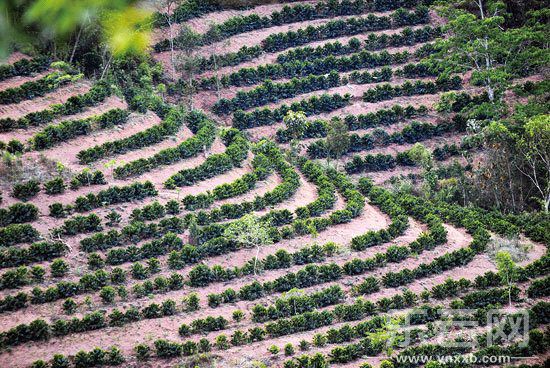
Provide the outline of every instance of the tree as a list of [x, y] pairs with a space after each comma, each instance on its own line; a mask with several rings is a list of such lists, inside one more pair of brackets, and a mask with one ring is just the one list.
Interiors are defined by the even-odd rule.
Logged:
[[432, 154], [424, 145], [420, 143], [415, 143], [412, 148], [408, 150], [407, 154], [412, 161], [416, 164], [422, 167], [424, 171], [423, 175], [425, 182], [424, 190], [424, 194], [428, 197], [435, 192], [437, 185], [437, 181], [438, 179], [437, 174], [433, 168], [433, 158]]
[[431, 153], [423, 144], [419, 143], [415, 143], [408, 151], [407, 153], [410, 159], [416, 164], [420, 166], [426, 170], [430, 170], [433, 166], [433, 158]]
[[542, 198], [542, 207], [547, 214], [549, 212], [550, 202], [550, 115], [539, 115], [532, 118], [524, 125], [524, 136], [518, 140], [518, 149], [521, 154], [523, 161], [523, 165], [518, 165], [518, 170], [525, 175], [529, 179], [540, 194]]
[[328, 153], [327, 158], [328, 159], [332, 158], [337, 159], [344, 155], [344, 154], [348, 152], [350, 144], [350, 138], [348, 132], [348, 128], [346, 123], [340, 119], [333, 119], [330, 123], [328, 132], [326, 140]]
[[291, 150], [291, 157], [294, 158], [300, 151], [300, 145], [299, 141], [303, 136], [305, 129], [306, 119], [306, 115], [301, 111], [295, 112], [290, 109], [284, 117], [283, 121], [286, 126], [288, 133], [291, 138], [290, 144]]
[[170, 58], [171, 64], [173, 69], [175, 69], [174, 41], [174, 25], [175, 21], [174, 16], [174, 11], [178, 4], [178, 0], [159, 0], [155, 2], [155, 7], [158, 13], [166, 23], [169, 32], [168, 38], [170, 46]]
[[193, 97], [197, 89], [194, 82], [194, 78], [196, 74], [199, 70], [200, 63], [200, 59], [196, 55], [186, 54], [179, 54], [177, 57], [176, 70], [181, 72], [181, 79], [183, 80], [182, 87], [182, 93], [185, 101], [188, 109], [193, 109]]
[[512, 304], [511, 297], [511, 291], [515, 281], [517, 277], [518, 271], [516, 265], [511, 256], [509, 252], [503, 251], [499, 251], [496, 255], [496, 260], [498, 272], [501, 278], [502, 282], [508, 286], [508, 292], [509, 302], [510, 308]]
[[[14, 0], [8, 0], [0, 3], [0, 18], [1, 30], [4, 37], [0, 40], [0, 57], [7, 56], [14, 46], [25, 46], [32, 45], [45, 51], [52, 51], [55, 58], [58, 50], [62, 50], [67, 60], [72, 60], [75, 55], [75, 51], [82, 40], [97, 41], [103, 39], [113, 56], [123, 56], [130, 53], [143, 53], [149, 44], [150, 30], [150, 12], [143, 7], [131, 0], [111, 1], [93, 0], [83, 1], [61, 0], [52, 1], [44, 0], [35, 0], [23, 2]], [[98, 48], [104, 46], [88, 42], [86, 46]]]
[[235, 242], [240, 246], [247, 248], [256, 247], [256, 255], [254, 261], [254, 274], [256, 274], [256, 268], [260, 247], [265, 245], [272, 244], [272, 240], [269, 234], [268, 227], [255, 216], [251, 214], [247, 214], [239, 219], [234, 221], [228, 225], [224, 232], [224, 237], [229, 240]]
[[438, 62], [442, 61], [449, 67], [449, 71], [454, 72], [472, 71], [472, 83], [484, 86], [491, 102], [495, 101], [496, 92], [502, 91], [512, 76], [522, 67], [528, 69], [540, 63], [540, 57], [537, 53], [533, 53], [532, 46], [538, 43], [544, 44], [544, 32], [536, 27], [525, 27], [513, 29], [504, 29], [507, 16], [506, 7], [502, 1], [494, 0], [467, 0], [460, 2], [446, 2], [437, 9], [448, 21], [445, 27], [449, 36], [439, 42], [440, 50], [433, 56]]

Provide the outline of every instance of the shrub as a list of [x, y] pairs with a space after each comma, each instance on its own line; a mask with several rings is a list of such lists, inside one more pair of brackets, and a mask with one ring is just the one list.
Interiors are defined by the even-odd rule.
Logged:
[[18, 183], [14, 184], [12, 192], [13, 197], [26, 201], [31, 198], [37, 195], [40, 190], [40, 184], [35, 180], [31, 180], [23, 183]]
[[232, 317], [234, 321], [239, 322], [244, 319], [244, 312], [243, 312], [240, 310], [236, 310], [232, 312]]
[[293, 345], [291, 343], [287, 343], [284, 347], [284, 350], [285, 356], [290, 356], [294, 355], [295, 351]]
[[0, 208], [0, 226], [4, 227], [11, 224], [17, 224], [31, 222], [38, 218], [38, 209], [35, 205], [28, 203], [16, 203], [6, 208]]
[[50, 195], [63, 193], [65, 191], [66, 187], [65, 183], [61, 177], [57, 177], [49, 181], [44, 184], [44, 189], [46, 193]]
[[61, 259], [56, 259], [51, 263], [50, 267], [50, 271], [52, 276], [55, 277], [62, 277], [66, 275], [66, 274], [69, 270], [69, 266], [67, 262], [65, 260]]
[[113, 302], [117, 293], [115, 289], [113, 287], [109, 286], [103, 286], [105, 287], [101, 288], [100, 293], [99, 292], [100, 297], [105, 304], [109, 304]]
[[76, 302], [72, 298], [68, 298], [63, 302], [63, 306], [62, 307], [65, 313], [69, 315], [74, 314], [78, 306]]

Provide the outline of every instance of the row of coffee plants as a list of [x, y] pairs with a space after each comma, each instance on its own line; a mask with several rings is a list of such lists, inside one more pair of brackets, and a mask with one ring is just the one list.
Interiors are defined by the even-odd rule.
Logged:
[[90, 211], [94, 209], [119, 203], [129, 202], [135, 200], [141, 200], [145, 198], [158, 195], [158, 192], [150, 181], [144, 182], [136, 182], [126, 186], [112, 186], [97, 193], [89, 193], [85, 196], [78, 196], [73, 204], [65, 205], [58, 203], [50, 204], [50, 216], [58, 217], [59, 213], [83, 212]]
[[251, 190], [255, 187], [256, 183], [265, 179], [273, 172], [273, 164], [267, 156], [261, 153], [256, 153], [252, 161], [252, 165], [253, 171], [245, 174], [241, 177], [232, 182], [222, 184], [217, 186], [211, 191], [195, 195], [190, 194], [184, 197], [182, 202], [186, 210], [193, 211], [197, 209], [202, 209], [210, 207], [216, 201], [238, 196], [243, 194]]
[[267, 307], [262, 304], [257, 304], [252, 307], [252, 319], [254, 322], [261, 323], [271, 320], [275, 320], [288, 317], [328, 306], [337, 304], [341, 302], [345, 299], [345, 294], [339, 285], [334, 285], [310, 294], [296, 293], [274, 299], [276, 301]]
[[[214, 344], [202, 338], [200, 342], [189, 341], [182, 343], [171, 342], [166, 340], [159, 340], [155, 341], [156, 356], [162, 358], [169, 358], [194, 355], [200, 352], [209, 351], [214, 347], [220, 350], [226, 350], [233, 346], [240, 346], [272, 338], [289, 335], [300, 332], [313, 330], [339, 322], [360, 320], [366, 316], [376, 314], [378, 306], [373, 303], [358, 299], [351, 305], [340, 304], [334, 309], [320, 312], [316, 311], [308, 311], [301, 313], [292, 313], [292, 317], [268, 323], [261, 327], [251, 327], [248, 331], [236, 330], [229, 339], [223, 334], [216, 337]], [[378, 331], [386, 323], [383, 317], [374, 317], [373, 319], [360, 323], [354, 329], [353, 334], [366, 335], [370, 332]], [[414, 305], [416, 295], [407, 291], [402, 295], [397, 295], [393, 299], [385, 298], [396, 308], [402, 309]], [[135, 349], [143, 360], [149, 358], [149, 346], [141, 344]], [[329, 298], [333, 294], [338, 294], [339, 287], [325, 289]], [[311, 297], [308, 301], [308, 295], [300, 299], [306, 302], [312, 302]], [[145, 350], [148, 354], [139, 354]], [[385, 307], [379, 308], [383, 311]], [[324, 294], [320, 291], [319, 295]]]
[[[170, 232], [177, 233], [182, 233], [185, 227], [185, 220], [179, 217], [173, 216], [161, 220], [157, 223], [145, 223], [141, 221], [133, 221], [119, 230], [114, 229], [104, 233], [98, 233], [86, 238], [83, 238], [80, 242], [80, 249], [87, 253], [125, 245], [126, 244], [135, 243], [152, 238], [158, 238]], [[176, 213], [170, 213], [175, 215]]]
[[125, 359], [120, 349], [115, 346], [113, 346], [106, 350], [97, 347], [88, 352], [81, 350], [75, 354], [74, 358], [70, 359], [62, 354], [55, 354], [49, 362], [41, 360], [34, 361], [31, 368], [67, 368], [71, 367], [76, 368], [92, 367], [115, 366], [119, 366], [125, 362]]
[[70, 96], [65, 103], [52, 105], [47, 109], [40, 111], [30, 113], [18, 119], [9, 118], [4, 118], [0, 119], [0, 131], [5, 132], [11, 131], [18, 128], [25, 128], [31, 126], [37, 126], [49, 123], [55, 119], [63, 116], [75, 114], [83, 111], [86, 107], [95, 106], [102, 102], [112, 94], [112, 87], [107, 81], [99, 81], [87, 92], [81, 95]]
[[211, 155], [201, 164], [193, 168], [181, 170], [166, 180], [164, 184], [165, 188], [170, 189], [174, 189], [177, 187], [189, 186], [203, 180], [208, 179], [226, 172], [235, 167], [239, 167], [248, 156], [249, 147], [249, 143], [243, 133], [236, 129], [232, 128], [221, 132], [221, 138], [226, 146], [226, 151], [223, 153]]
[[[351, 161], [346, 162], [345, 169], [348, 174], [355, 174], [363, 172], [373, 172], [390, 170], [398, 166], [416, 166], [417, 164], [410, 156], [410, 150], [406, 150], [394, 156], [387, 154], [368, 154], [362, 157], [358, 155], [354, 155]], [[454, 144], [445, 144], [437, 147], [431, 152], [436, 160], [441, 161], [445, 160], [451, 157], [459, 155], [463, 152], [468, 149], [468, 145], [461, 144], [460, 146]]]
[[[85, 274], [77, 281], [60, 281], [46, 288], [34, 287], [30, 294], [26, 292], [20, 292], [14, 296], [9, 295], [0, 301], [0, 312], [22, 309], [28, 306], [29, 301], [32, 304], [43, 304], [94, 291], [98, 291], [110, 284], [119, 284], [126, 281], [126, 272], [122, 269], [114, 267], [110, 274], [101, 268], [92, 273]], [[107, 262], [114, 265], [130, 261], [137, 261], [143, 259], [148, 259], [168, 253], [173, 250], [181, 250], [184, 243], [173, 233], [169, 233], [162, 238], [151, 242], [140, 247], [132, 246], [127, 249], [117, 249], [123, 252], [111, 251], [111, 256], [107, 258]], [[168, 278], [160, 276], [155, 279], [155, 283], [148, 281], [134, 288], [134, 293], [140, 297], [153, 293], [155, 289], [165, 292], [169, 290], [180, 290], [183, 286], [183, 276], [175, 273]], [[66, 270], [62, 273], [55, 273], [62, 276], [69, 267], [63, 262], [57, 262], [65, 264], [58, 267]], [[136, 274], [136, 278], [141, 277]]]
[[63, 242], [53, 242], [45, 241], [31, 244], [30, 246], [25, 248], [17, 247], [9, 247], [5, 248], [0, 251], [0, 268], [14, 267], [34, 263], [52, 260], [52, 259], [64, 256], [68, 250], [68, 248]]
[[31, 204], [21, 203], [16, 203], [6, 208], [0, 208], [0, 228], [11, 224], [32, 222], [38, 218], [38, 209], [35, 205]]
[[56, 125], [49, 125], [44, 129], [36, 134], [32, 138], [32, 147], [37, 150], [49, 148], [57, 144], [82, 135], [88, 135], [93, 132], [102, 129], [106, 129], [126, 123], [129, 115], [129, 111], [116, 108], [108, 111], [100, 115], [77, 120], [68, 120]]
[[[348, 130], [352, 130], [366, 129], [379, 126], [386, 126], [391, 125], [403, 120], [425, 115], [428, 112], [426, 106], [421, 105], [416, 108], [411, 105], [404, 107], [400, 105], [395, 105], [390, 108], [377, 110], [366, 114], [352, 115], [346, 115], [342, 119], [347, 126]], [[306, 138], [319, 138], [326, 137], [329, 130], [330, 122], [318, 119], [313, 121], [306, 121], [300, 128], [300, 136], [295, 137], [299, 139]], [[281, 128], [277, 130], [276, 135], [277, 142], [282, 143], [287, 143], [292, 139], [288, 129]], [[335, 117], [332, 119], [340, 119], [340, 117]]]
[[[337, 57], [331, 56], [311, 61], [293, 61], [281, 64], [267, 64], [256, 67], [252, 67], [242, 68], [237, 71], [219, 78], [216, 77], [204, 78], [197, 82], [197, 88], [208, 89], [214, 89], [220, 86], [224, 87], [235, 86], [247, 86], [257, 84], [268, 79], [287, 79], [312, 75], [321, 75], [326, 74], [332, 71], [345, 72], [361, 69], [371, 68], [404, 63], [411, 58], [411, 54], [406, 51], [401, 52], [391, 53], [384, 51], [377, 53], [373, 53], [366, 51], [361, 52], [348, 56]], [[170, 89], [173, 93], [182, 89], [185, 85], [185, 81], [178, 81], [176, 84], [171, 86]]]
[[313, 42], [331, 38], [354, 35], [370, 31], [375, 31], [406, 26], [410, 26], [429, 22], [429, 18], [428, 7], [420, 6], [413, 11], [408, 11], [401, 8], [395, 11], [388, 16], [377, 16], [370, 14], [365, 17], [350, 18], [343, 20], [333, 20], [321, 25], [314, 27], [301, 28], [296, 31], [290, 31], [270, 35], [262, 41], [262, 46], [265, 51], [270, 52], [275, 52]]
[[11, 224], [5, 227], [0, 228], [0, 243], [4, 246], [8, 246], [16, 244], [31, 242], [38, 240], [40, 236], [39, 232], [33, 227], [29, 224]]
[[[389, 134], [384, 130], [379, 128], [375, 129], [372, 133], [368, 133], [362, 136], [354, 133], [350, 135], [350, 144], [348, 149], [348, 153], [353, 152], [358, 152], [372, 149], [375, 147], [384, 147], [393, 144], [406, 144], [415, 143], [433, 138], [435, 136], [440, 136], [456, 129], [455, 124], [451, 122], [434, 125], [427, 123], [420, 123], [415, 121], [406, 126], [400, 131]], [[330, 157], [331, 153], [328, 147], [326, 140], [322, 139], [311, 143], [307, 148], [307, 152], [310, 158], [316, 159]]]
[[[98, 170], [92, 172], [88, 169], [84, 169], [83, 171], [72, 177], [69, 186], [71, 190], [76, 190], [83, 186], [100, 185], [107, 184], [103, 173]], [[62, 177], [58, 176], [44, 183], [43, 187], [46, 194], [50, 195], [63, 194], [67, 188], [67, 185]], [[32, 182], [22, 183], [24, 186], [28, 187], [24, 193], [35, 195], [39, 192], [40, 188], [37, 182], [31, 181]], [[67, 213], [57, 213], [54, 217], [63, 217], [67, 215]], [[18, 195], [22, 195], [21, 191], [24, 187], [19, 186]], [[28, 188], [33, 190], [29, 192]], [[56, 204], [54, 207], [58, 207]], [[62, 211], [62, 208], [58, 209]]]
[[390, 47], [411, 46], [417, 43], [422, 43], [430, 41], [441, 35], [441, 30], [439, 27], [433, 28], [430, 26], [425, 26], [414, 30], [408, 27], [401, 32], [388, 35], [384, 33], [382, 34], [371, 33], [363, 42], [353, 36], [345, 45], [337, 41], [314, 47], [307, 46], [290, 50], [277, 56], [277, 63], [282, 64], [295, 61], [312, 61], [330, 56], [340, 56], [360, 52], [362, 48], [371, 51], [384, 49]]
[[50, 67], [51, 59], [47, 56], [39, 56], [32, 59], [27, 59], [27, 58], [17, 61], [12, 64], [6, 64], [0, 66], [0, 81], [17, 76], [28, 76], [45, 71]]
[[[175, 147], [163, 149], [151, 157], [138, 159], [125, 164], [116, 168], [113, 173], [115, 178], [120, 179], [126, 178], [132, 176], [137, 176], [157, 168], [163, 165], [169, 165], [182, 160], [195, 156], [212, 145], [216, 135], [216, 128], [214, 122], [204, 115], [199, 117], [198, 114], [193, 114], [193, 119], [200, 118], [198, 124], [194, 119], [192, 123], [197, 124], [193, 131], [194, 135], [181, 143]], [[183, 119], [180, 115], [179, 119]], [[184, 120], [189, 120], [189, 117]]]
[[[4, 332], [0, 333], [0, 346], [6, 347], [10, 346], [12, 347], [32, 341], [42, 341], [57, 337], [63, 336], [111, 327], [119, 327], [142, 320], [159, 318], [176, 315], [179, 311], [175, 301], [171, 299], [167, 299], [160, 304], [155, 303], [151, 303], [141, 308], [131, 307], [124, 312], [114, 308], [108, 316], [104, 312], [98, 311], [92, 312], [83, 316], [82, 318], [73, 318], [69, 320], [59, 319], [54, 322], [49, 323], [41, 319], [34, 320], [28, 324], [20, 324]], [[190, 326], [180, 328], [180, 332], [188, 335], [192, 333], [205, 333], [205, 332], [222, 330], [227, 327], [228, 321], [221, 316], [217, 317], [210, 316], [204, 319], [196, 319], [191, 322]]]
[[[164, 120], [159, 124], [130, 136], [119, 140], [108, 142], [88, 148], [78, 152], [77, 157], [81, 164], [89, 164], [109, 156], [120, 154], [130, 151], [153, 145], [162, 141], [168, 137], [178, 132], [184, 122], [181, 111], [177, 109], [171, 109], [167, 114]], [[190, 115], [196, 115], [193, 111]]]
[[[249, 15], [232, 17], [222, 23], [213, 25], [208, 29], [206, 33], [202, 34], [198, 43], [202, 45], [211, 44], [238, 34], [285, 24], [300, 22], [311, 20], [328, 18], [339, 16], [359, 15], [368, 11], [378, 11], [382, 8], [376, 3], [369, 3], [362, 0], [346, 0], [341, 2], [337, 1], [324, 1], [316, 3], [315, 6], [308, 4], [299, 4], [291, 7], [287, 6], [283, 7], [281, 11], [275, 11], [268, 16], [260, 16], [254, 13]], [[155, 44], [154, 48], [156, 52], [166, 51], [170, 49], [171, 45], [171, 40], [165, 39]], [[402, 2], [396, 2], [383, 10], [393, 10], [401, 7]], [[417, 6], [419, 2], [415, 1], [408, 1], [406, 5], [409, 7]], [[174, 41], [174, 45], [179, 48], [181, 42], [177, 36]]]
[[259, 57], [263, 52], [262, 48], [258, 45], [254, 46], [247, 46], [245, 45], [236, 52], [227, 53], [222, 55], [214, 54], [207, 57], [197, 57], [198, 70], [217, 70], [217, 69], [229, 66], [234, 66], [251, 60]]
[[288, 111], [301, 111], [307, 116], [334, 111], [343, 107], [349, 104], [351, 100], [351, 95], [347, 94], [343, 96], [339, 94], [323, 94], [319, 96], [313, 96], [307, 99], [294, 102], [289, 106], [283, 105], [275, 109], [263, 108], [265, 109], [257, 109], [250, 112], [246, 112], [239, 110], [234, 113], [233, 118], [233, 127], [242, 130], [261, 126], [270, 125], [281, 122]]
[[[204, 211], [199, 211], [196, 215], [196, 220], [199, 225], [207, 225], [228, 219], [237, 219], [248, 213], [255, 211], [261, 211], [267, 207], [276, 205], [291, 197], [296, 191], [300, 184], [299, 177], [291, 165], [286, 162], [284, 157], [279, 148], [273, 143], [260, 142], [257, 146], [254, 147], [257, 155], [263, 154], [271, 161], [270, 163], [279, 176], [282, 178], [282, 182], [271, 191], [266, 193], [262, 196], [256, 196], [255, 200], [231, 204], [225, 204], [208, 212]], [[199, 242], [200, 243], [205, 240], [205, 234], [203, 233]], [[219, 235], [219, 227], [214, 229], [214, 234]], [[227, 241], [222, 242], [227, 244]]]
[[63, 65], [59, 67], [55, 67], [57, 70], [37, 80], [26, 82], [19, 86], [0, 91], [0, 105], [13, 104], [43, 96], [47, 93], [52, 91], [62, 86], [79, 79], [81, 75]]
[[[297, 272], [288, 274], [263, 284], [256, 282], [244, 286], [237, 292], [228, 292], [229, 289], [219, 294], [209, 294], [209, 302], [210, 306], [216, 306], [220, 303], [234, 302], [233, 298], [228, 299], [226, 295], [234, 295], [234, 299], [253, 300], [274, 292], [285, 292], [295, 288], [304, 288], [341, 279], [345, 275], [351, 276], [365, 273], [384, 266], [389, 262], [401, 262], [412, 254], [420, 253], [424, 250], [432, 249], [436, 246], [445, 242], [447, 233], [440, 223], [434, 218], [430, 223], [430, 233], [422, 234], [415, 242], [411, 243], [410, 248], [402, 247], [391, 247], [384, 253], [379, 253], [368, 259], [361, 260], [357, 258], [347, 262], [342, 267], [334, 263], [322, 265], [309, 265]], [[189, 275], [191, 285], [204, 286], [210, 282], [219, 281], [219, 267], [216, 273], [203, 265], [195, 267], [194, 272]], [[360, 285], [355, 289], [362, 293], [366, 292], [366, 288]], [[364, 237], [358, 238], [354, 244], [364, 241]], [[380, 242], [391, 240], [391, 234], [385, 239]], [[231, 271], [227, 270], [226, 275], [230, 275]], [[355, 247], [356, 251], [363, 249]]]
[[441, 75], [434, 83], [430, 81], [426, 82], [418, 80], [413, 83], [409, 81], [407, 81], [400, 85], [383, 84], [368, 90], [363, 94], [363, 101], [372, 103], [391, 99], [402, 96], [409, 96], [427, 94], [434, 94], [438, 92], [461, 89], [462, 83], [462, 79], [458, 76], [449, 77]]
[[407, 64], [401, 69], [399, 69], [394, 72], [391, 68], [387, 67], [372, 72], [366, 71], [362, 72], [354, 71], [347, 77], [340, 77], [337, 71], [333, 70], [326, 75], [311, 75], [304, 78], [293, 79], [289, 82], [279, 83], [274, 83], [270, 80], [266, 80], [263, 84], [251, 90], [245, 92], [239, 91], [233, 99], [222, 98], [215, 103], [212, 109], [218, 114], [226, 114], [239, 109], [245, 110], [250, 108], [264, 105], [270, 103], [275, 103], [282, 99], [292, 98], [298, 95], [307, 93], [318, 90], [324, 90], [336, 87], [350, 83], [359, 84], [386, 82], [391, 80], [394, 74], [406, 78], [414, 78], [439, 75], [439, 71], [429, 67], [425, 64]]
[[243, 110], [276, 102], [281, 99], [291, 98], [297, 95], [319, 90], [324, 90], [342, 85], [339, 73], [333, 70], [328, 75], [312, 75], [299, 79], [295, 78], [288, 82], [280, 83], [275, 83], [271, 80], [267, 80], [261, 85], [255, 88], [245, 92], [241, 91], [237, 92], [236, 96], [231, 99], [223, 98], [217, 101], [213, 107], [213, 111], [218, 114], [228, 114], [239, 109]]
[[[182, 23], [209, 13], [216, 12], [229, 9], [240, 10], [246, 9], [250, 6], [254, 7], [254, 4], [228, 3], [225, 4], [208, 1], [190, 0], [186, 0], [178, 4], [171, 14], [160, 12], [155, 12], [153, 15], [153, 25], [156, 27], [167, 27], [171, 24], [176, 23]], [[291, 2], [297, 0], [283, 0], [280, 2]]]
[[[11, 269], [7, 271], [0, 276], [0, 290], [7, 289], [12, 289], [27, 285], [44, 281], [44, 277], [46, 273], [45, 269], [41, 266], [37, 265], [29, 269], [27, 266], [20, 266], [15, 269]], [[69, 270], [69, 266], [63, 259], [59, 258], [53, 261], [50, 265], [50, 270], [51, 276], [57, 278], [65, 276]]]
[[100, 217], [93, 213], [88, 215], [80, 215], [74, 216], [64, 221], [63, 225], [58, 228], [52, 229], [52, 235], [56, 236], [61, 235], [71, 236], [83, 233], [91, 233], [103, 230], [102, 229]]

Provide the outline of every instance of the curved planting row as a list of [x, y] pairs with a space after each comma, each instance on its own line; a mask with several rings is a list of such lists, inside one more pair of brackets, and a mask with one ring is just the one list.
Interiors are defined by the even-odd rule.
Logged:
[[[354, 155], [351, 161], [346, 162], [345, 169], [348, 174], [355, 174], [363, 172], [373, 172], [390, 170], [398, 166], [415, 166], [418, 164], [410, 157], [410, 150], [406, 150], [394, 156], [387, 154], [369, 154], [362, 157], [358, 155]], [[442, 161], [452, 157], [461, 155], [464, 152], [478, 147], [476, 147], [467, 142], [463, 142], [459, 145], [454, 144], [444, 144], [433, 149], [432, 154], [437, 161]]]
[[216, 134], [216, 128], [214, 122], [204, 115], [196, 113], [192, 113], [184, 117], [179, 114], [173, 120], [183, 120], [189, 124], [193, 124], [190, 127], [194, 135], [177, 146], [172, 148], [165, 149], [148, 158], [142, 158], [132, 161], [121, 166], [116, 167], [113, 172], [114, 178], [121, 179], [139, 175], [164, 165], [169, 165], [182, 160], [195, 156], [210, 147], [214, 141]]
[[7, 132], [20, 128], [26, 128], [30, 126], [37, 126], [49, 123], [59, 117], [78, 113], [82, 111], [87, 107], [95, 106], [104, 101], [113, 92], [110, 84], [105, 81], [99, 81], [86, 93], [81, 95], [71, 96], [65, 103], [52, 106], [46, 110], [30, 113], [19, 119], [7, 118], [0, 119], [0, 131]]
[[257, 109], [250, 112], [246, 112], [239, 110], [234, 113], [233, 118], [233, 127], [240, 129], [246, 129], [268, 125], [272, 125], [278, 122], [282, 122], [284, 117], [288, 111], [301, 111], [307, 116], [334, 111], [343, 107], [349, 104], [351, 100], [351, 95], [347, 94], [343, 95], [337, 94], [323, 94], [319, 96], [315, 96], [295, 102], [290, 105], [283, 105], [275, 109], [263, 108], [265, 109]]
[[384, 33], [381, 34], [371, 33], [362, 41], [354, 37], [349, 40], [345, 45], [338, 41], [324, 44], [316, 47], [307, 46], [290, 50], [277, 56], [277, 63], [283, 64], [296, 61], [313, 61], [330, 56], [341, 56], [360, 52], [362, 49], [372, 51], [391, 47], [412, 46], [419, 43], [425, 43], [439, 37], [442, 33], [439, 27], [426, 26], [416, 29], [407, 27], [400, 32], [389, 35]]
[[[428, 123], [420, 123], [415, 121], [404, 127], [401, 131], [388, 134], [385, 130], [378, 128], [371, 133], [360, 136], [354, 133], [350, 135], [350, 142], [347, 153], [364, 151], [365, 150], [370, 150], [376, 147], [384, 147], [393, 144], [407, 144], [420, 142], [458, 129], [455, 122], [442, 123], [435, 125]], [[318, 140], [307, 146], [307, 152], [310, 158], [316, 159], [330, 157], [333, 155], [325, 140]]]
[[[113, 155], [120, 154], [156, 144], [162, 141], [168, 137], [177, 133], [184, 123], [183, 112], [177, 109], [170, 109], [161, 123], [131, 136], [119, 140], [108, 142], [88, 148], [78, 152], [77, 157], [81, 164], [89, 164]], [[193, 112], [188, 116], [195, 116]]]
[[[349, 131], [371, 128], [381, 126], [388, 126], [407, 119], [426, 115], [428, 110], [426, 106], [421, 105], [416, 108], [411, 105], [404, 107], [400, 105], [394, 105], [390, 108], [377, 110], [371, 113], [355, 115], [348, 114], [342, 118], [338, 117], [332, 119], [342, 119]], [[318, 138], [326, 137], [329, 130], [329, 126], [330, 122], [325, 120], [318, 119], [311, 121], [306, 121], [300, 128], [300, 135], [296, 137], [297, 139]], [[276, 140], [280, 143], [288, 143], [292, 138], [288, 129], [281, 128], [276, 131]]]
[[82, 76], [77, 73], [66, 65], [65, 64], [53, 63], [52, 66], [55, 69], [59, 69], [37, 80], [29, 81], [22, 84], [21, 86], [10, 88], [0, 91], [0, 105], [15, 104], [25, 100], [29, 100], [43, 96], [47, 93], [52, 91], [64, 85], [72, 82], [78, 79]]
[[[253, 85], [262, 82], [267, 79], [275, 79], [303, 77], [310, 75], [320, 75], [328, 73], [332, 71], [345, 72], [361, 69], [371, 68], [404, 63], [411, 58], [411, 54], [406, 51], [403, 52], [391, 53], [384, 51], [377, 53], [372, 53], [365, 50], [349, 56], [336, 57], [331, 56], [311, 61], [293, 61], [281, 64], [267, 64], [256, 67], [242, 68], [237, 71], [230, 74], [221, 76], [218, 81], [217, 77], [213, 77], [200, 79], [197, 83], [199, 88], [208, 89], [215, 89], [219, 85], [223, 87]], [[184, 85], [179, 82], [171, 87], [171, 91], [177, 91]]]
[[66, 214], [74, 211], [79, 212], [85, 212], [105, 206], [137, 200], [153, 196], [157, 196], [158, 192], [151, 182], [147, 181], [142, 183], [138, 182], [124, 186], [112, 186], [97, 193], [90, 193], [85, 196], [80, 196], [75, 200], [73, 204], [64, 205], [57, 203], [50, 205], [50, 216], [58, 217], [58, 213]]
[[126, 123], [129, 115], [128, 111], [117, 108], [110, 110], [103, 114], [78, 120], [68, 120], [56, 125], [49, 125], [41, 131], [34, 135], [31, 139], [31, 144], [33, 149], [40, 150], [46, 149], [65, 141], [75, 138], [79, 136], [87, 135], [98, 130], [111, 128]]
[[208, 156], [205, 162], [193, 168], [181, 170], [167, 179], [164, 184], [165, 188], [170, 189], [174, 189], [177, 187], [189, 186], [204, 180], [226, 172], [233, 168], [241, 165], [244, 160], [248, 157], [249, 145], [248, 141], [242, 133], [236, 129], [229, 129], [222, 132], [221, 136], [222, 140], [227, 147], [225, 152]]
[[[195, 0], [186, 0], [178, 4], [171, 14], [164, 12], [155, 12], [153, 16], [153, 25], [156, 27], [166, 27], [169, 25], [169, 21], [172, 23], [182, 23], [209, 13], [231, 9], [245, 9], [250, 6], [254, 7], [255, 1], [250, 4], [244, 5], [240, 3], [232, 3], [222, 4], [211, 2], [207, 2]], [[295, 0], [282, 0], [283, 3], [297, 1]]]
[[[261, 16], [254, 14], [233, 17], [219, 24], [212, 25], [200, 38], [197, 42], [197, 45], [205, 45], [214, 43], [241, 33], [287, 24], [334, 17], [341, 16], [359, 15], [367, 12], [386, 11], [396, 9], [403, 7], [411, 8], [418, 5], [422, 2], [412, 0], [387, 3], [377, 2], [366, 2], [362, 0], [355, 0], [349, 1], [322, 1], [315, 4], [314, 6], [309, 4], [301, 4], [283, 7], [281, 11], [275, 11], [268, 16]], [[153, 49], [157, 52], [167, 51], [171, 49], [172, 45], [176, 48], [180, 48], [180, 38], [176, 36], [172, 43], [169, 39], [165, 39], [155, 44]]]
[[250, 108], [278, 102], [280, 100], [294, 97], [298, 95], [320, 90], [325, 90], [349, 84], [364, 84], [386, 82], [390, 81], [394, 76], [405, 78], [416, 78], [434, 76], [439, 75], [439, 68], [435, 66], [422, 63], [412, 63], [404, 65], [401, 69], [393, 70], [387, 66], [375, 71], [355, 71], [347, 76], [340, 76], [336, 70], [332, 70], [326, 75], [312, 75], [302, 78], [295, 78], [288, 82], [278, 83], [274, 83], [270, 80], [266, 80], [263, 84], [248, 91], [244, 92], [238, 92], [234, 98], [230, 99], [223, 98], [217, 101], [212, 108], [215, 113], [220, 114], [227, 114], [236, 110], [245, 110]]
[[46, 56], [41, 56], [31, 59], [23, 59], [16, 62], [12, 64], [0, 65], [0, 81], [17, 76], [28, 76], [33, 74], [42, 72], [46, 70], [50, 67], [51, 59]]

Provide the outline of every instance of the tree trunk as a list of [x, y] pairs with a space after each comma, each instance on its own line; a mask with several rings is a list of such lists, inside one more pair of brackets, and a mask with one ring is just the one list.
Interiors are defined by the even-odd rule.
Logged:
[[81, 35], [82, 29], [83, 27], [81, 26], [77, 35], [74, 46], [72, 50], [72, 52], [69, 60], [69, 64], [71, 64], [74, 58], [74, 57], [79, 40]]
[[490, 81], [488, 79], [487, 84], [487, 91], [489, 99], [492, 102], [494, 102], [494, 90], [492, 86]]

